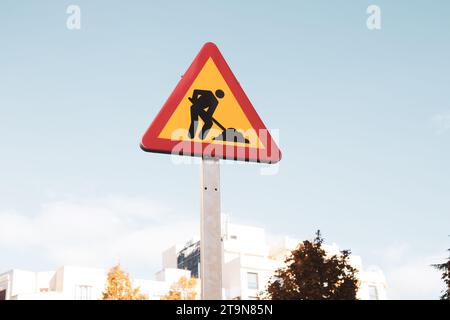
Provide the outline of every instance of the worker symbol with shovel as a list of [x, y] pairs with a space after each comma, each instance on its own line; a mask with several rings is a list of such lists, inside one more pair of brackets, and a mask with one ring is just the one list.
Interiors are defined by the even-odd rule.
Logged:
[[213, 115], [219, 103], [218, 99], [222, 99], [225, 95], [223, 91], [219, 89], [215, 91], [215, 93], [209, 90], [194, 89], [192, 96], [188, 98], [192, 104], [190, 108], [191, 120], [189, 131], [189, 138], [194, 139], [197, 129], [199, 116], [203, 121], [204, 123], [199, 136], [200, 139], [205, 139], [214, 122], [223, 132], [218, 136], [213, 138], [213, 140], [218, 140], [236, 142], [249, 143], [249, 140], [245, 138], [240, 132], [233, 128], [226, 128], [213, 117]]

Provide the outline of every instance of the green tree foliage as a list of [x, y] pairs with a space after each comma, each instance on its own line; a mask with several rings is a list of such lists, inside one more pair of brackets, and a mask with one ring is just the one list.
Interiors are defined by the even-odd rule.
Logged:
[[[441, 277], [447, 287], [443, 292], [443, 295], [439, 298], [442, 300], [450, 300], [450, 255], [445, 263], [431, 265], [434, 267], [438, 270], [442, 272], [442, 276]], [[447, 250], [450, 251], [450, 249]]]
[[328, 256], [323, 248], [323, 239], [317, 230], [316, 237], [312, 242], [308, 241], [301, 243], [285, 260], [286, 266], [277, 270], [274, 277], [269, 281], [267, 292], [262, 297], [275, 300], [356, 300], [356, 296], [358, 288], [358, 281], [356, 277], [357, 270], [349, 264], [349, 260], [350, 250], [341, 251], [339, 255]]

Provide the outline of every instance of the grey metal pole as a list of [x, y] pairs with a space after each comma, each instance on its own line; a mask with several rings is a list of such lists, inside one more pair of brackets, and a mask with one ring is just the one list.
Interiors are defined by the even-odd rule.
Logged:
[[222, 250], [221, 227], [220, 192], [220, 172], [219, 159], [203, 158], [201, 168], [201, 227], [200, 250], [201, 294], [202, 300], [222, 300]]

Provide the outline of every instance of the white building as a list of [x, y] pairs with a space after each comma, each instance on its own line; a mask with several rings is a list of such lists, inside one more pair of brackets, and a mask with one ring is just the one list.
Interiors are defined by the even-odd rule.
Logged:
[[[264, 229], [255, 227], [237, 225], [225, 222], [223, 233], [223, 299], [257, 299], [260, 293], [265, 289], [269, 279], [273, 275], [275, 270], [283, 266], [286, 255], [298, 245], [299, 241], [291, 238], [286, 237], [271, 245], [267, 243]], [[13, 269], [0, 275], [0, 299], [100, 299], [106, 283], [107, 270], [101, 269], [64, 266], [55, 271], [43, 272], [36, 272]], [[200, 263], [199, 240], [192, 240], [186, 244], [181, 246], [175, 245], [162, 253], [163, 269], [155, 275], [155, 280], [133, 279], [133, 287], [139, 286], [142, 293], [147, 294], [150, 299], [159, 299], [169, 291], [170, 287], [182, 277], [199, 276]], [[357, 268], [360, 285], [358, 299], [386, 299], [386, 282], [382, 271], [375, 269], [363, 270], [360, 256], [352, 255], [350, 260], [352, 265]], [[331, 255], [340, 253], [337, 245], [325, 246], [326, 251]], [[196, 288], [200, 291], [200, 283]]]
[[[94, 268], [90, 268], [67, 266], [63, 266], [55, 271], [41, 272], [37, 272], [14, 269], [4, 273], [0, 274], [0, 300], [4, 299], [9, 300], [94, 300], [101, 299], [105, 287], [107, 276], [107, 270]], [[190, 278], [190, 271], [177, 269], [165, 269], [164, 271], [157, 274], [157, 280], [153, 280], [135, 279], [132, 281], [133, 287], [139, 287], [141, 292], [147, 294], [151, 300], [158, 300], [169, 291], [171, 285], [183, 276]]]
[[[267, 243], [264, 228], [238, 225], [225, 222], [222, 236], [223, 240], [223, 299], [237, 299], [248, 300], [257, 299], [261, 292], [265, 290], [269, 280], [277, 269], [283, 266], [286, 257], [301, 241], [286, 236], [272, 244]], [[360, 256], [350, 255], [350, 262], [358, 271], [358, 277], [360, 284], [357, 298], [365, 300], [386, 300], [386, 280], [381, 270], [375, 269], [364, 270]], [[163, 252], [163, 268], [175, 268], [191, 270], [193, 275], [198, 276], [200, 267], [199, 242], [191, 239], [185, 246], [176, 245]], [[340, 254], [339, 247], [335, 244], [330, 245], [324, 245], [326, 252], [330, 255]]]

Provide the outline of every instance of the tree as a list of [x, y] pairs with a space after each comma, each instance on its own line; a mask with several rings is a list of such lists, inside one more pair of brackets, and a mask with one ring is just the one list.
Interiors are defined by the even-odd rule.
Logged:
[[193, 277], [189, 278], [183, 276], [175, 283], [171, 287], [167, 295], [164, 296], [160, 299], [165, 300], [195, 300], [197, 296], [197, 290], [196, 292], [197, 283], [197, 279]]
[[107, 277], [107, 281], [105, 289], [102, 299], [105, 300], [147, 300], [148, 296], [144, 294], [140, 293], [140, 287], [133, 288], [128, 273], [126, 273], [121, 269], [120, 265], [116, 265], [109, 270]]
[[[446, 262], [439, 264], [433, 264], [432, 266], [436, 268], [437, 270], [442, 271], [442, 275], [441, 278], [444, 282], [446, 284], [447, 288], [443, 293], [443, 295], [439, 298], [442, 300], [450, 300], [450, 256], [449, 256]], [[447, 250], [450, 251], [450, 249]]]
[[348, 250], [341, 251], [341, 255], [335, 255], [328, 257], [322, 245], [323, 239], [317, 230], [316, 237], [312, 242], [306, 241], [300, 243], [296, 249], [285, 260], [286, 266], [277, 270], [274, 277], [268, 283], [267, 291], [262, 297], [275, 300], [323, 300], [327, 299], [332, 300], [356, 300], [356, 295], [358, 288], [358, 281], [356, 277], [357, 270], [349, 264], [349, 257], [351, 252]]

